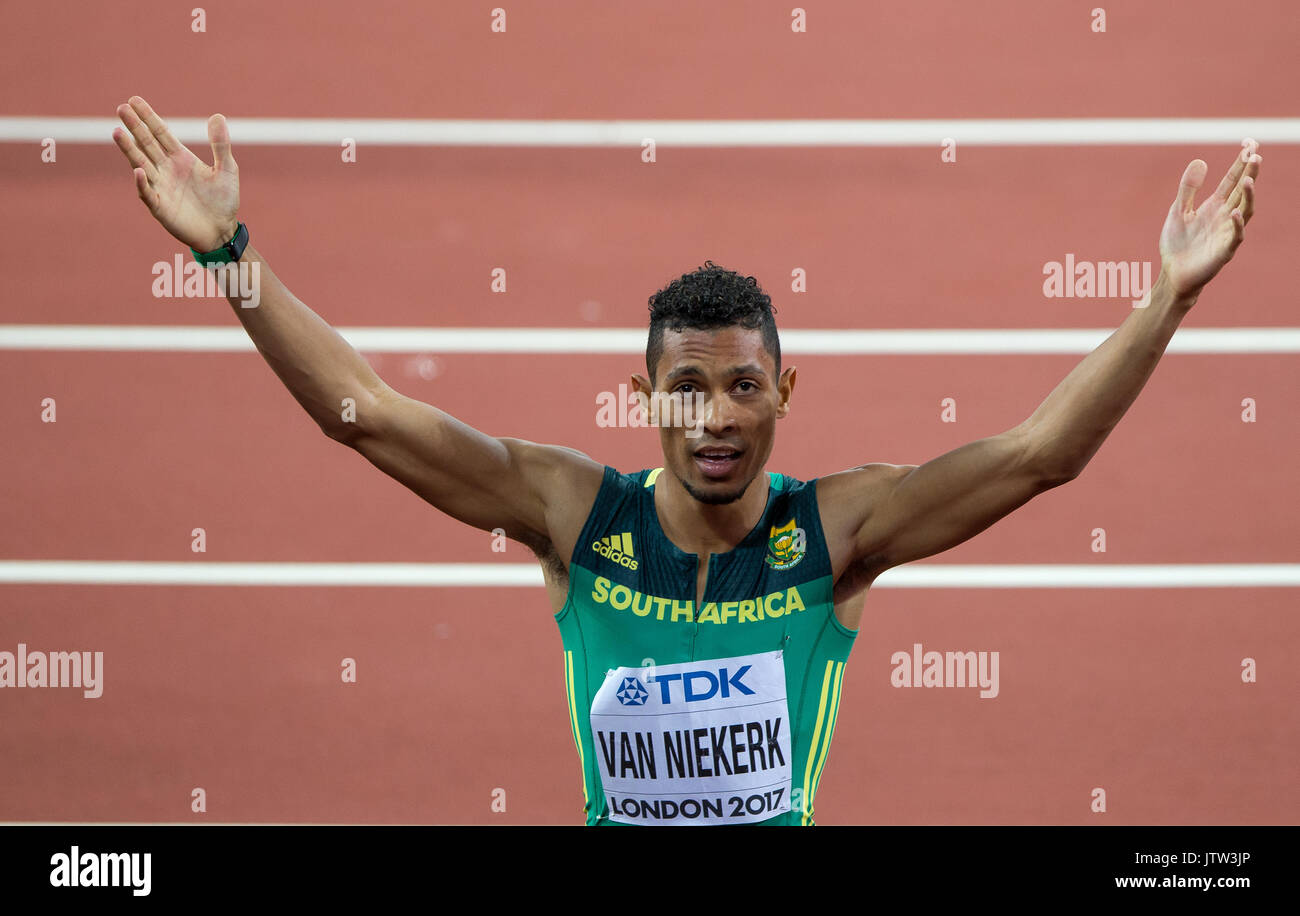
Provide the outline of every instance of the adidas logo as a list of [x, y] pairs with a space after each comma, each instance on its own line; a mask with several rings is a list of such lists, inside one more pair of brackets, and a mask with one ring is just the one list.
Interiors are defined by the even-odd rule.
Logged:
[[634, 557], [632, 538], [630, 532], [625, 532], [620, 534], [608, 536], [593, 542], [592, 549], [600, 555], [630, 570], [637, 570], [638, 562]]

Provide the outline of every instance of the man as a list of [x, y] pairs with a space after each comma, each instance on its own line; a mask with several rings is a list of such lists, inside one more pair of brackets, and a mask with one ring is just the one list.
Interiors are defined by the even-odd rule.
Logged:
[[138, 194], [158, 221], [202, 261], [237, 260], [260, 269], [259, 305], [243, 309], [238, 291], [229, 301], [264, 358], [327, 436], [351, 447], [440, 510], [483, 531], [500, 528], [538, 556], [563, 640], [570, 723], [582, 766], [587, 823], [812, 824], [812, 803], [833, 735], [843, 673], [870, 584], [883, 570], [957, 546], [1035, 496], [1077, 477], [1142, 388], [1182, 318], [1241, 243], [1254, 206], [1254, 180], [1262, 161], [1250, 140], [1211, 197], [1192, 208], [1208, 167], [1199, 159], [1188, 165], [1160, 236], [1161, 271], [1144, 304], [1070, 373], [1024, 423], [916, 466], [868, 464], [806, 482], [766, 470], [777, 420], [788, 413], [797, 372], [783, 367], [770, 301], [754, 281], [708, 263], [652, 297], [646, 375], [631, 378], [642, 399], [666, 396], [685, 406], [688, 425], [660, 425], [664, 467], [627, 476], [569, 448], [487, 436], [435, 408], [400, 395], [378, 378], [363, 358], [275, 277], [238, 221], [238, 173], [223, 116], [207, 121], [215, 166], [209, 168], [181, 145], [143, 99], [134, 97], [117, 111], [126, 128], [113, 137], [133, 167]]

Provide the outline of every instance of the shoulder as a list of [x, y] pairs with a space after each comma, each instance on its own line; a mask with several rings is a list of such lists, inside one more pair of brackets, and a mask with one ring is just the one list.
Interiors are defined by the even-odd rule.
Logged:
[[604, 480], [606, 467], [579, 450], [564, 446], [537, 443], [517, 438], [501, 437], [500, 441], [519, 468], [545, 491], [557, 490], [562, 494], [574, 496], [590, 491], [593, 498]]
[[588, 515], [597, 501], [609, 469], [580, 451], [569, 447], [538, 443], [504, 436], [499, 440], [507, 451], [517, 481], [541, 501], [545, 517], [545, 529], [535, 533], [541, 538], [565, 548], [577, 538]]
[[871, 463], [824, 476], [815, 481], [819, 500], [830, 502], [845, 500], [859, 500], [864, 497], [877, 497], [887, 492], [914, 470], [918, 466], [881, 463]]
[[859, 536], [870, 517], [887, 502], [895, 489], [917, 466], [911, 465], [897, 465], [885, 463], [871, 463], [818, 478], [815, 482], [818, 510], [836, 570], [844, 570], [850, 561], [862, 554]]

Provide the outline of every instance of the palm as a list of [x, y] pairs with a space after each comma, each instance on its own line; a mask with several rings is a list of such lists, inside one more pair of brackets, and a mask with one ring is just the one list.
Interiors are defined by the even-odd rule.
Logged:
[[201, 251], [208, 251], [225, 242], [229, 236], [213, 242], [211, 232], [214, 223], [223, 225], [233, 221], [238, 207], [238, 180], [234, 173], [217, 170], [205, 164], [187, 148], [183, 146], [158, 167], [158, 178], [154, 185], [159, 200], [152, 212], [162, 225], [178, 239]]
[[1207, 165], [1201, 160], [1194, 160], [1185, 170], [1177, 199], [1171, 207], [1161, 233], [1159, 246], [1163, 270], [1178, 295], [1194, 295], [1219, 272], [1232, 257], [1244, 238], [1243, 229], [1253, 212], [1254, 182], [1262, 157], [1254, 153], [1254, 141], [1247, 141], [1246, 147], [1229, 170], [1214, 193], [1193, 210], [1192, 202], [1206, 175]]
[[231, 238], [237, 225], [235, 217], [238, 209], [238, 169], [230, 152], [228, 132], [223, 116], [215, 115], [208, 122], [209, 139], [212, 145], [214, 165], [209, 166], [176, 140], [167, 127], [142, 98], [133, 97], [131, 102], [119, 107], [118, 114], [129, 131], [114, 130], [114, 139], [133, 166], [139, 195], [155, 218], [178, 240], [199, 251], [212, 251]]

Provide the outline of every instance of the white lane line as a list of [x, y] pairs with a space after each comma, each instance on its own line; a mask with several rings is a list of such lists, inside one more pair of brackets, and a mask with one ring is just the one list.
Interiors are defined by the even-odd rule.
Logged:
[[[320, 145], [339, 146], [345, 137], [364, 145], [564, 147], [640, 147], [647, 137], [664, 147], [823, 146], [937, 147], [947, 137], [962, 145], [1100, 145], [1237, 144], [1247, 136], [1262, 143], [1300, 143], [1300, 117], [1231, 118], [899, 119], [883, 120], [517, 120], [305, 118], [232, 118], [228, 119], [235, 149], [244, 144]], [[115, 117], [0, 117], [0, 141], [38, 143], [47, 138], [66, 143], [110, 143], [113, 129], [122, 125]], [[206, 118], [179, 117], [166, 119], [180, 142], [207, 147]]]
[[[81, 585], [448, 587], [537, 587], [543, 584], [540, 568], [534, 564], [490, 563], [289, 563], [82, 561], [0, 560], [0, 584]], [[1080, 564], [977, 565], [911, 564], [882, 573], [873, 588], [1137, 588], [1300, 587], [1300, 564], [1187, 564], [1160, 565]]]
[[[1096, 348], [1115, 329], [969, 329], [827, 330], [787, 329], [780, 332], [783, 353], [812, 355], [897, 354], [1085, 354]], [[337, 329], [349, 342], [363, 352], [644, 354], [647, 331], [642, 328], [497, 328], [355, 327]], [[219, 352], [251, 352], [255, 348], [242, 327], [204, 326], [57, 325], [0, 325], [0, 350]], [[1168, 353], [1300, 353], [1300, 327], [1233, 327], [1229, 328], [1179, 328], [1170, 343]]]

